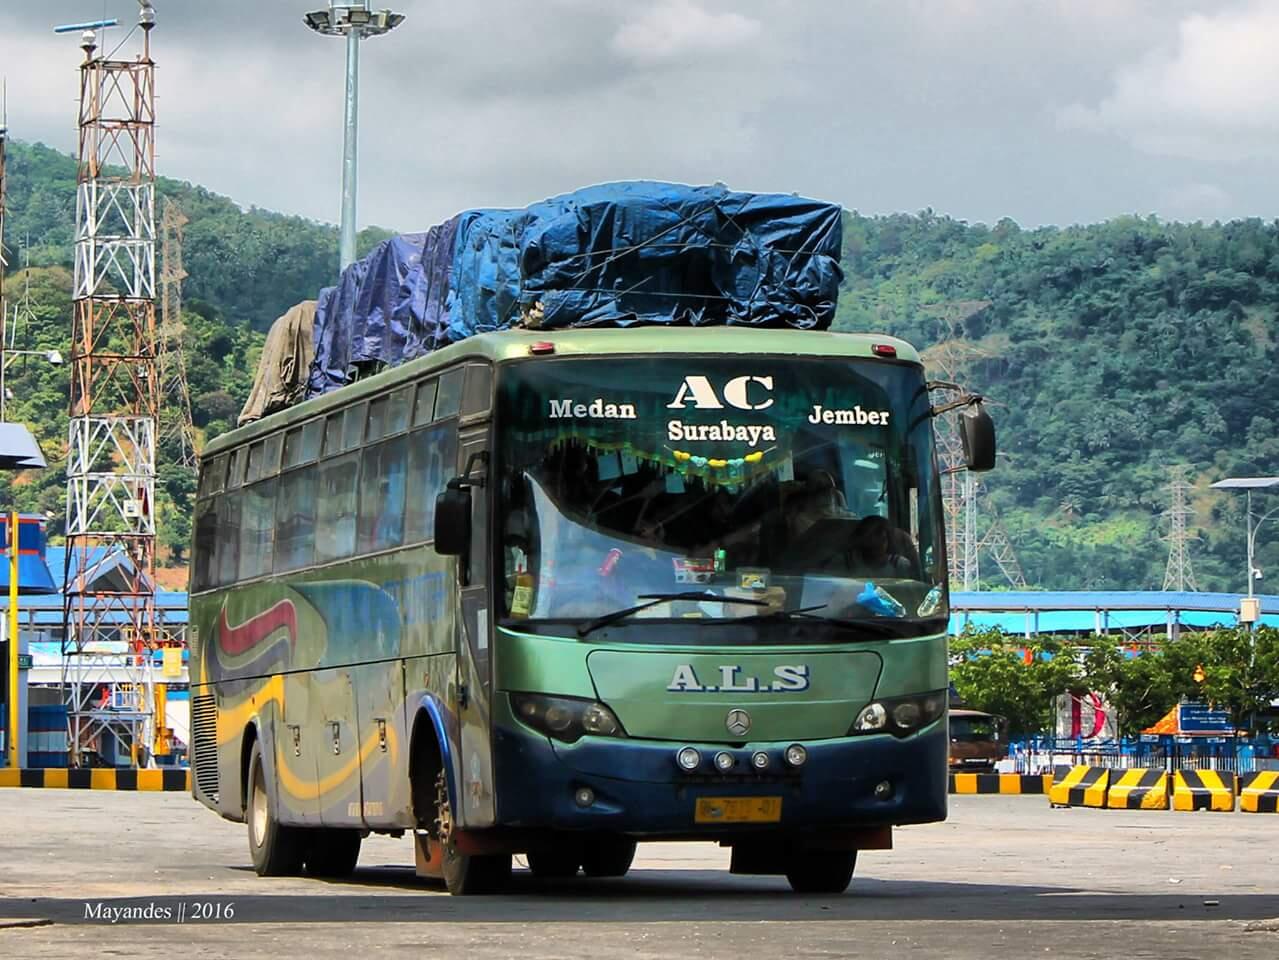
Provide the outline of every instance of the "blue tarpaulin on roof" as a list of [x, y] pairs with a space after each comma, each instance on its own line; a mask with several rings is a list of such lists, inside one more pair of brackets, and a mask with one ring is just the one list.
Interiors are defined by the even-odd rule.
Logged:
[[733, 192], [722, 186], [697, 187], [638, 181], [595, 186], [516, 210], [469, 210], [427, 231], [390, 238], [344, 271], [337, 285], [321, 292], [317, 304], [309, 397], [342, 387], [362, 365], [395, 365], [473, 335], [514, 326], [548, 329], [594, 325], [676, 324], [680, 325], [735, 324], [824, 329], [833, 321], [841, 272], [842, 223], [840, 206], [788, 195]]

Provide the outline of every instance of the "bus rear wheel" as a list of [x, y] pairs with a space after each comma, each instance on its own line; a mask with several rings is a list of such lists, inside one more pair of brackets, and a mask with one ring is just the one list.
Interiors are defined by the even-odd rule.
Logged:
[[255, 742], [251, 751], [248, 769], [248, 786], [245, 816], [251, 857], [255, 872], [260, 876], [285, 876], [296, 875], [301, 871], [304, 852], [301, 829], [284, 825], [279, 822], [275, 800], [267, 786], [260, 743]]
[[509, 881], [511, 870], [511, 858], [510, 854], [486, 855], [469, 855], [458, 852], [453, 834], [453, 821], [445, 774], [441, 769], [436, 779], [436, 807], [435, 834], [440, 843], [442, 854], [441, 868], [446, 887], [451, 895], [460, 896], [499, 893]]
[[626, 837], [612, 836], [598, 838], [587, 845], [582, 857], [582, 867], [586, 877], [599, 878], [622, 877], [629, 871], [636, 852], [636, 842]]
[[793, 891], [798, 893], [821, 894], [842, 894], [850, 884], [854, 872], [857, 855], [856, 851], [804, 851], [794, 854], [786, 870], [786, 877]]

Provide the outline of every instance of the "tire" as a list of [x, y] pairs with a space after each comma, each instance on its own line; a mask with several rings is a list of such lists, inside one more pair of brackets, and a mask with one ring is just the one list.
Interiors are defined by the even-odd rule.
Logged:
[[276, 798], [267, 786], [260, 743], [255, 742], [251, 751], [248, 772], [247, 804], [245, 814], [250, 852], [254, 869], [259, 876], [294, 876], [301, 871], [303, 860], [303, 835], [299, 828], [282, 825], [278, 819]]
[[839, 894], [844, 892], [850, 884], [854, 872], [857, 855], [856, 851], [806, 851], [794, 855], [785, 874], [793, 892], [809, 894]]
[[624, 877], [632, 865], [636, 850], [636, 841], [623, 837], [605, 837], [588, 844], [582, 858], [583, 871], [587, 877], [598, 878]]
[[569, 879], [577, 876], [583, 857], [581, 849], [574, 843], [565, 839], [558, 839], [554, 843], [530, 849], [527, 853], [528, 867], [533, 876], [540, 879]]
[[435, 835], [441, 840], [442, 854], [442, 872], [446, 887], [451, 895], [460, 896], [480, 895], [500, 892], [506, 886], [511, 874], [511, 856], [507, 854], [477, 856], [459, 853], [454, 842], [452, 825], [453, 821], [445, 774], [441, 769], [437, 777]]
[[336, 878], [349, 876], [354, 870], [358, 860], [362, 839], [359, 830], [343, 829], [307, 830], [304, 860], [306, 872], [315, 877]]

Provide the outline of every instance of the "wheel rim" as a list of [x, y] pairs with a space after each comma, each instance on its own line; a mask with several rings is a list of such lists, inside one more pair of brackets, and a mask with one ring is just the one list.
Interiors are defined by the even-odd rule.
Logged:
[[254, 845], [258, 848], [262, 846], [267, 828], [268, 810], [266, 793], [264, 786], [260, 764], [255, 770], [252, 784], [251, 821]]

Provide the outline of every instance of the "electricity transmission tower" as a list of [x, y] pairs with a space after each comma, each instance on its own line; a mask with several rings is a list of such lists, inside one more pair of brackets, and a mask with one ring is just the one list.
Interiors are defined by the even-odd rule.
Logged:
[[160, 282], [161, 316], [157, 362], [161, 394], [160, 398], [158, 446], [165, 451], [176, 450], [176, 464], [194, 473], [197, 465], [190, 395], [183, 346], [185, 330], [181, 317], [182, 301], [182, 281], [188, 276], [183, 266], [183, 232], [188, 219], [172, 199], [164, 198], [161, 221], [161, 245]]
[[1169, 476], [1169, 509], [1162, 514], [1170, 520], [1170, 531], [1164, 539], [1169, 545], [1169, 553], [1163, 585], [1163, 591], [1198, 591], [1190, 559], [1188, 547], [1190, 541], [1198, 538], [1188, 532], [1186, 518], [1192, 518], [1195, 512], [1187, 499], [1192, 487], [1186, 478], [1188, 469], [1185, 465], [1170, 467]]
[[[952, 588], [966, 591], [978, 589], [980, 582], [980, 560], [983, 553], [988, 554], [1012, 587], [1025, 589], [1026, 581], [1007, 532], [993, 505], [981, 497], [984, 486], [978, 478], [964, 469], [963, 448], [957, 415], [943, 415], [934, 421], [942, 479], [944, 516], [946, 525], [948, 569]], [[965, 341], [962, 336], [962, 323], [990, 305], [988, 301], [964, 301], [944, 305], [935, 312], [942, 324], [943, 334], [938, 343], [924, 351], [923, 357], [927, 370], [952, 383], [963, 383], [973, 362], [989, 356], [988, 352]], [[987, 516], [986, 528], [979, 534], [979, 521], [983, 511]], [[945, 399], [957, 399], [961, 392], [949, 391]]]
[[109, 749], [141, 763], [155, 736], [154, 659], [156, 650], [154, 580], [156, 532], [154, 506], [156, 429], [159, 398], [156, 357], [155, 290], [155, 87], [150, 42], [155, 15], [149, 0], [140, 0], [141, 52], [131, 60], [98, 53], [96, 30], [84, 30], [81, 43], [78, 169], [66, 511], [66, 581], [63, 656], [70, 756], [77, 766], [85, 762], [87, 751]]

